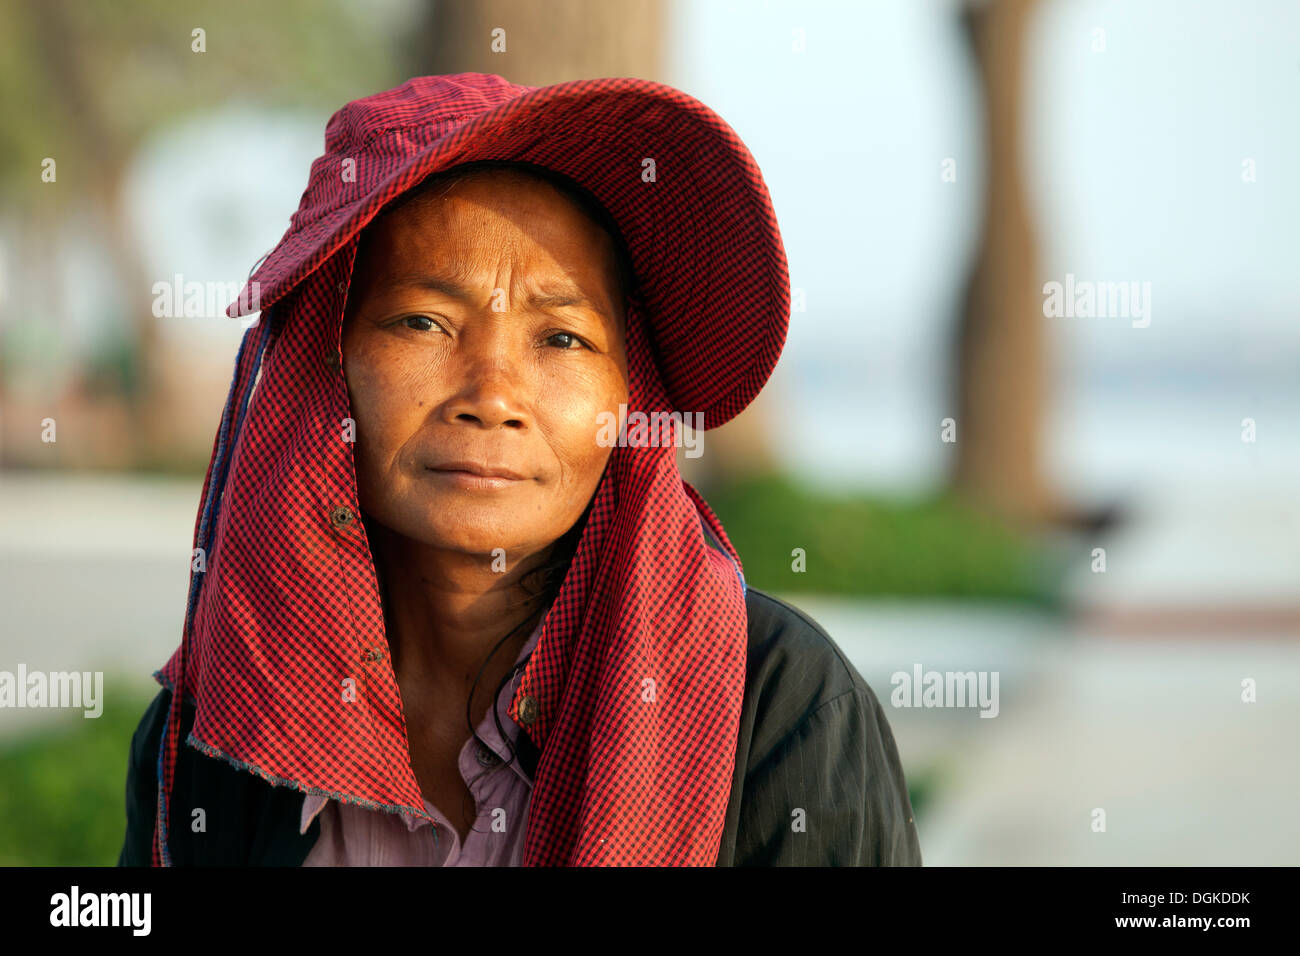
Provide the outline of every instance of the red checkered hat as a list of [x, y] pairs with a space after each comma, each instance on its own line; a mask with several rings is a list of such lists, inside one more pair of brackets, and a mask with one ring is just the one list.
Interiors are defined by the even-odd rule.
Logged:
[[[249, 281], [259, 281], [260, 307], [270, 306], [366, 226], [388, 202], [430, 175], [470, 161], [496, 159], [536, 164], [567, 176], [594, 194], [612, 215], [625, 239], [645, 299], [643, 313], [673, 410], [702, 413], [704, 428], [720, 426], [744, 409], [768, 380], [782, 349], [788, 329], [790, 297], [787, 259], [770, 197], [756, 160], [734, 130], [711, 108], [675, 88], [638, 78], [607, 78], [572, 81], [539, 88], [513, 84], [494, 74], [415, 77], [394, 90], [351, 102], [334, 114], [326, 129], [325, 154], [313, 162], [309, 182], [287, 232]], [[243, 296], [228, 312], [234, 317], [255, 311]]]

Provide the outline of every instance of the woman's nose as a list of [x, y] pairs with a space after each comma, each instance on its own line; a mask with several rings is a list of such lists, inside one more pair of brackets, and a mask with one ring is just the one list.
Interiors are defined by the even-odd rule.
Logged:
[[[527, 407], [522, 359], [512, 352], [520, 346], [499, 334], [464, 335], [449, 371], [455, 377], [452, 396], [445, 404], [444, 413], [448, 421], [472, 424], [485, 428], [505, 427], [522, 428], [532, 423]], [[486, 321], [504, 324], [508, 321], [503, 315], [495, 315]]]

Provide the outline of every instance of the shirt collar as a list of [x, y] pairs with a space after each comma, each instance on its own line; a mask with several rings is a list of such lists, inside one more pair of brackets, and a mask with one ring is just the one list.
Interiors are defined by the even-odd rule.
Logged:
[[[520, 727], [508, 716], [508, 710], [519, 675], [517, 673], [514, 678], [503, 686], [497, 700], [497, 708], [508, 736], [512, 743], [517, 739]], [[300, 818], [300, 834], [305, 834], [318, 814], [326, 807], [330, 800], [329, 796], [316, 792], [310, 792], [305, 795]], [[533, 651], [539, 639], [545, 620], [544, 614], [517, 656], [515, 664], [523, 662]], [[526, 775], [516, 761], [513, 766], [515, 771], [531, 784]], [[409, 815], [404, 812], [401, 814], [410, 826], [411, 820]], [[489, 714], [485, 719], [484, 724], [491, 724], [491, 718]], [[496, 734], [491, 736], [495, 740]]]

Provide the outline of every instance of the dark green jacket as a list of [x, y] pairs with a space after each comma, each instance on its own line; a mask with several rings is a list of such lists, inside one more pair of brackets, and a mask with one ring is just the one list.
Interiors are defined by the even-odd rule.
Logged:
[[[807, 614], [750, 586], [746, 594], [749, 628], [747, 675], [733, 783], [718, 861], [719, 866], [921, 865], [921, 854], [904, 776], [890, 727], [876, 696], [830, 637]], [[176, 768], [171, 849], [176, 865], [300, 866], [321, 832], [318, 817], [304, 835], [298, 832], [304, 795], [182, 745]], [[148, 708], [132, 740], [126, 793], [127, 829], [118, 865], [149, 865], [157, 795], [156, 768], [163, 721], [170, 701], [170, 690], [162, 689]], [[531, 778], [540, 755], [525, 733], [520, 735], [518, 753], [523, 767]], [[187, 824], [191, 807], [205, 808], [206, 832], [193, 834]], [[188, 735], [194, 719], [193, 705], [186, 700], [182, 715], [182, 741]]]

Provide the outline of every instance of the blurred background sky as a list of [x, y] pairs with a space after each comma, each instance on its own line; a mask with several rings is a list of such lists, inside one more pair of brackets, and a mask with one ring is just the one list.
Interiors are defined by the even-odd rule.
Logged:
[[[1295, 490], [1300, 468], [1300, 123], [1300, 3], [1260, 0], [1103, 2], [1095, 0], [662, 1], [611, 3], [600, 19], [576, 1], [530, 16], [531, 3], [392, 0], [360, 6], [286, 4], [275, 13], [237, 5], [141, 3], [118, 20], [74, 4], [4, 1], [5, 136], [0, 227], [0, 608], [0, 668], [101, 668], [144, 681], [178, 643], [195, 507], [242, 327], [225, 317], [146, 319], [150, 284], [173, 277], [239, 283], [285, 231], [335, 108], [420, 73], [482, 70], [531, 84], [593, 75], [640, 74], [682, 88], [720, 112], [755, 153], [774, 198], [795, 289], [805, 298], [772, 381], [748, 418], [778, 470], [808, 495], [810, 523], [856, 496], [876, 519], [852, 546], [887, 565], [915, 547], [919, 579], [899, 589], [874, 586], [871, 570], [850, 569], [862, 592], [766, 571], [763, 521], [717, 483], [718, 508], [760, 583], [810, 610], [887, 700], [890, 673], [913, 666], [1002, 670], [1002, 716], [887, 709], [913, 786], [926, 863], [1300, 863], [1300, 769], [1291, 737], [1300, 717], [1300, 515]], [[974, 270], [991, 269], [995, 288], [1016, 273], [998, 247], [1004, 205], [987, 203], [995, 170], [982, 70], [1003, 71], [1016, 55], [1018, 185], [1027, 210], [1033, 309], [1016, 317], [1042, 334], [1027, 363], [1007, 360], [973, 386], [980, 395], [1026, 377], [1036, 436], [1033, 469], [1072, 517], [1016, 509], [1018, 471], [1007, 461], [1006, 493], [964, 498], [1032, 543], [1031, 560], [1054, 570], [1051, 609], [1006, 598], [995, 546], [968, 556], [993, 581], [987, 591], [919, 580], [943, 558], [971, 534], [965, 519], [904, 510], [962, 489], [955, 449], [939, 440], [941, 419], [963, 419], [953, 351]], [[1076, 280], [1150, 283], [1150, 326], [1122, 317], [1042, 317], [1042, 284]], [[0, 740], [18, 748], [8, 780], [38, 772], [46, 714], [0, 712]], [[127, 393], [150, 370], [137, 353], [141, 335], [154, 336], [148, 441], [142, 442]], [[450, 42], [498, 21], [508, 25], [511, 54]], [[40, 50], [53, 36], [83, 86], [42, 73]], [[718, 455], [743, 472], [756, 447], [719, 433]], [[119, 130], [101, 156], [68, 130]], [[1241, 704], [1238, 685], [1244, 676], [1269, 681], [1257, 705]], [[1086, 814], [1111, 806], [1112, 834], [1092, 833]], [[41, 844], [2, 854], [0, 861], [43, 860]], [[206, 53], [191, 53], [190, 29], [207, 25]], [[41, 160], [58, 159], [58, 184], [41, 182]], [[58, 442], [40, 442], [45, 416], [58, 419]], [[1090, 566], [1096, 546], [1108, 549], [1105, 574]], [[981, 49], [963, 23], [983, 23]], [[776, 540], [778, 570], [793, 544]]]

